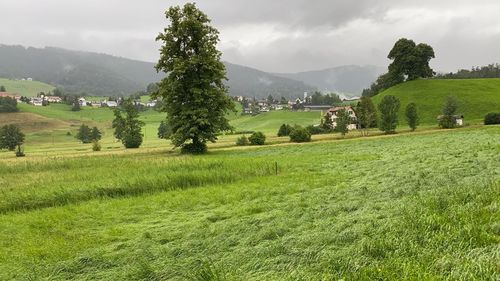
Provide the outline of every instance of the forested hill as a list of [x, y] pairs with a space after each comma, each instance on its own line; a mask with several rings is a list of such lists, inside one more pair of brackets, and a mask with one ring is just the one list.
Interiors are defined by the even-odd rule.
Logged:
[[[158, 74], [154, 68], [155, 63], [139, 61], [103, 54], [67, 50], [53, 47], [39, 48], [0, 45], [0, 77], [18, 79], [32, 77], [30, 78], [64, 88], [65, 92], [76, 93], [86, 93], [90, 95], [103, 95], [107, 96], [128, 95], [144, 89], [149, 83], [158, 81], [162, 78], [162, 74]], [[227, 83], [233, 96], [242, 95], [250, 97], [264, 98], [271, 94], [276, 97], [283, 96], [291, 98], [302, 96], [304, 92], [310, 92], [316, 90], [316, 88], [294, 80], [277, 76], [247, 67], [226, 63], [229, 81]]]

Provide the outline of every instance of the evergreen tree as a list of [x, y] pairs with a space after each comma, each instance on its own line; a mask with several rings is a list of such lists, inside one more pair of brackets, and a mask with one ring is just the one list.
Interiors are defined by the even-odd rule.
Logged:
[[457, 98], [452, 96], [448, 96], [443, 107], [442, 114], [444, 115], [440, 116], [439, 123], [440, 127], [445, 128], [452, 128], [456, 127], [456, 119], [455, 115], [457, 114], [458, 106], [458, 102]]
[[101, 140], [102, 137], [102, 133], [100, 131], [97, 127], [93, 127], [90, 134], [92, 142], [93, 141], [97, 141]]
[[396, 97], [391, 95], [386, 95], [388, 96], [384, 96], [378, 107], [381, 114], [381, 117], [379, 126], [380, 130], [386, 133], [395, 133], [395, 130], [398, 124], [398, 112], [400, 108], [400, 101]]
[[411, 131], [415, 131], [415, 130], [419, 124], [419, 118], [416, 104], [414, 103], [409, 103], [406, 108], [405, 113], [408, 125], [413, 130]]
[[90, 143], [92, 140], [92, 130], [86, 125], [82, 124], [79, 129], [78, 132], [75, 137], [83, 143]]
[[358, 103], [355, 110], [358, 124], [362, 134], [367, 136], [368, 132], [368, 128], [376, 127], [377, 115], [376, 109], [374, 104], [370, 97], [363, 96]]
[[112, 125], [115, 130], [114, 135], [124, 144], [125, 148], [138, 148], [142, 144], [143, 138], [141, 127], [145, 124], [137, 118], [140, 116], [134, 104], [133, 100], [130, 98], [124, 101], [122, 105], [125, 117], [122, 116], [122, 112], [119, 110], [114, 110], [115, 118]]
[[335, 128], [336, 131], [341, 133], [343, 137], [349, 130], [348, 127], [350, 123], [351, 125], [352, 119], [346, 109], [340, 109], [337, 113], [336, 127]]
[[18, 126], [12, 124], [10, 125], [6, 125], [1, 128], [0, 129], [0, 149], [7, 149], [13, 152], [17, 145], [19, 151], [21, 151], [20, 146], [24, 143], [25, 137], [21, 130]]
[[206, 141], [215, 142], [219, 132], [231, 129], [225, 114], [230, 110], [234, 110], [234, 104], [231, 98], [227, 95], [228, 90], [224, 83], [227, 78], [225, 67], [221, 60], [221, 52], [217, 50], [216, 46], [219, 41], [217, 30], [211, 26], [209, 18], [192, 3], [187, 3], [182, 8], [178, 6], [169, 8], [165, 14], [170, 23], [156, 39], [162, 42], [160, 59], [156, 66], [157, 70], [168, 74], [160, 83], [158, 93], [152, 97], [161, 96], [164, 100], [164, 109], [169, 117], [168, 122], [172, 132], [171, 138], [173, 145], [182, 147], [182, 152], [189, 153], [204, 153], [206, 149]]

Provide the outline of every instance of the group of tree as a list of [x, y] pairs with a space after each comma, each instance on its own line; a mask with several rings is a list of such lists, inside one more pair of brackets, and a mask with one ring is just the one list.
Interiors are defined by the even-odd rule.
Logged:
[[[24, 143], [25, 137], [20, 128], [16, 125], [10, 124], [11, 125], [6, 125], [0, 128], [0, 149], [7, 149], [11, 151], [16, 150], [16, 156], [19, 157], [25, 156], [24, 152], [20, 146]], [[17, 151], [16, 149], [17, 146]]]
[[342, 103], [342, 101], [340, 97], [336, 94], [335, 93], [323, 94], [321, 92], [315, 91], [307, 100], [307, 102], [312, 105], [329, 105], [331, 106]]
[[392, 62], [388, 68], [388, 72], [378, 77], [378, 79], [372, 84], [370, 88], [364, 90], [362, 94], [364, 96], [373, 96], [388, 88], [406, 81], [416, 80], [414, 79], [433, 77], [435, 73], [430, 67], [429, 64], [430, 60], [435, 57], [433, 48], [429, 45], [423, 43], [417, 44], [412, 40], [401, 38], [395, 44], [387, 56]]
[[75, 137], [76, 139], [80, 140], [84, 144], [93, 142], [97, 142], [102, 139], [102, 134], [100, 130], [96, 127], [91, 128], [88, 126], [84, 124], [82, 124], [79, 128], [79, 129]]
[[142, 144], [143, 138], [141, 128], [145, 123], [139, 120], [139, 114], [134, 104], [133, 100], [130, 98], [124, 101], [121, 108], [115, 108], [114, 113], [115, 118], [112, 123], [112, 127], [114, 128], [114, 134], [115, 138], [121, 141], [126, 148], [138, 148]]
[[494, 64], [490, 64], [486, 66], [474, 67], [470, 70], [463, 69], [459, 70], [455, 73], [452, 72], [443, 74], [437, 74], [435, 78], [452, 79], [467, 79], [472, 78], [470, 79], [477, 78], [500, 78], [500, 64], [496, 63]]
[[20, 110], [17, 107], [17, 103], [16, 99], [9, 97], [0, 97], [0, 113], [16, 112]]
[[236, 141], [236, 145], [240, 146], [253, 145], [264, 145], [265, 143], [266, 137], [264, 133], [260, 132], [253, 132], [248, 138], [244, 135], [240, 136]]

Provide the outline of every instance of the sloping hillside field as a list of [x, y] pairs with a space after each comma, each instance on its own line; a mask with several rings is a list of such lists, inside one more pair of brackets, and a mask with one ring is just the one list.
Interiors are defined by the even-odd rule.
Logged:
[[436, 117], [442, 113], [442, 108], [445, 101], [448, 96], [455, 96], [459, 102], [458, 114], [464, 115], [466, 123], [476, 124], [481, 123], [487, 113], [500, 111], [500, 79], [430, 79], [428, 80], [418, 80], [405, 83], [393, 87], [372, 98], [377, 105], [385, 95], [393, 95], [399, 98], [401, 102], [401, 108], [399, 112], [400, 120], [401, 125], [405, 123], [404, 111], [408, 103], [412, 102], [416, 103], [419, 111], [422, 124], [437, 124]]
[[0, 158], [0, 280], [340, 280], [430, 280], [439, 279], [462, 280], [498, 280], [500, 276], [500, 127], [492, 126], [336, 141], [328, 141], [299, 145], [280, 145], [252, 148], [213, 149], [206, 157], [182, 156], [166, 151], [137, 150], [133, 152], [78, 157], [64, 156], [13, 158]]

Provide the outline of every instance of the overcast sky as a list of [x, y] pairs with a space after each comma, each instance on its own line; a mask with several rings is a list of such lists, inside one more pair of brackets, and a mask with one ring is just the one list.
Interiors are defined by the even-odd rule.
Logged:
[[[221, 42], [219, 48], [223, 53], [224, 60], [273, 72], [293, 72], [325, 68], [351, 64], [388, 66], [387, 53], [398, 38], [405, 37], [434, 46], [436, 57], [431, 63], [435, 70], [448, 71], [500, 61], [500, 0], [443, 0], [423, 1], [389, 0], [385, 1], [363, 0], [201, 0], [196, 3], [212, 20], [213, 25], [219, 29]], [[148, 61], [157, 61], [159, 45], [153, 39], [168, 23], [163, 15], [168, 6], [182, 4], [187, 1], [152, 0], [0, 0], [1, 21], [0, 26], [0, 44], [42, 47], [49, 46], [111, 54], [124, 57]]]

